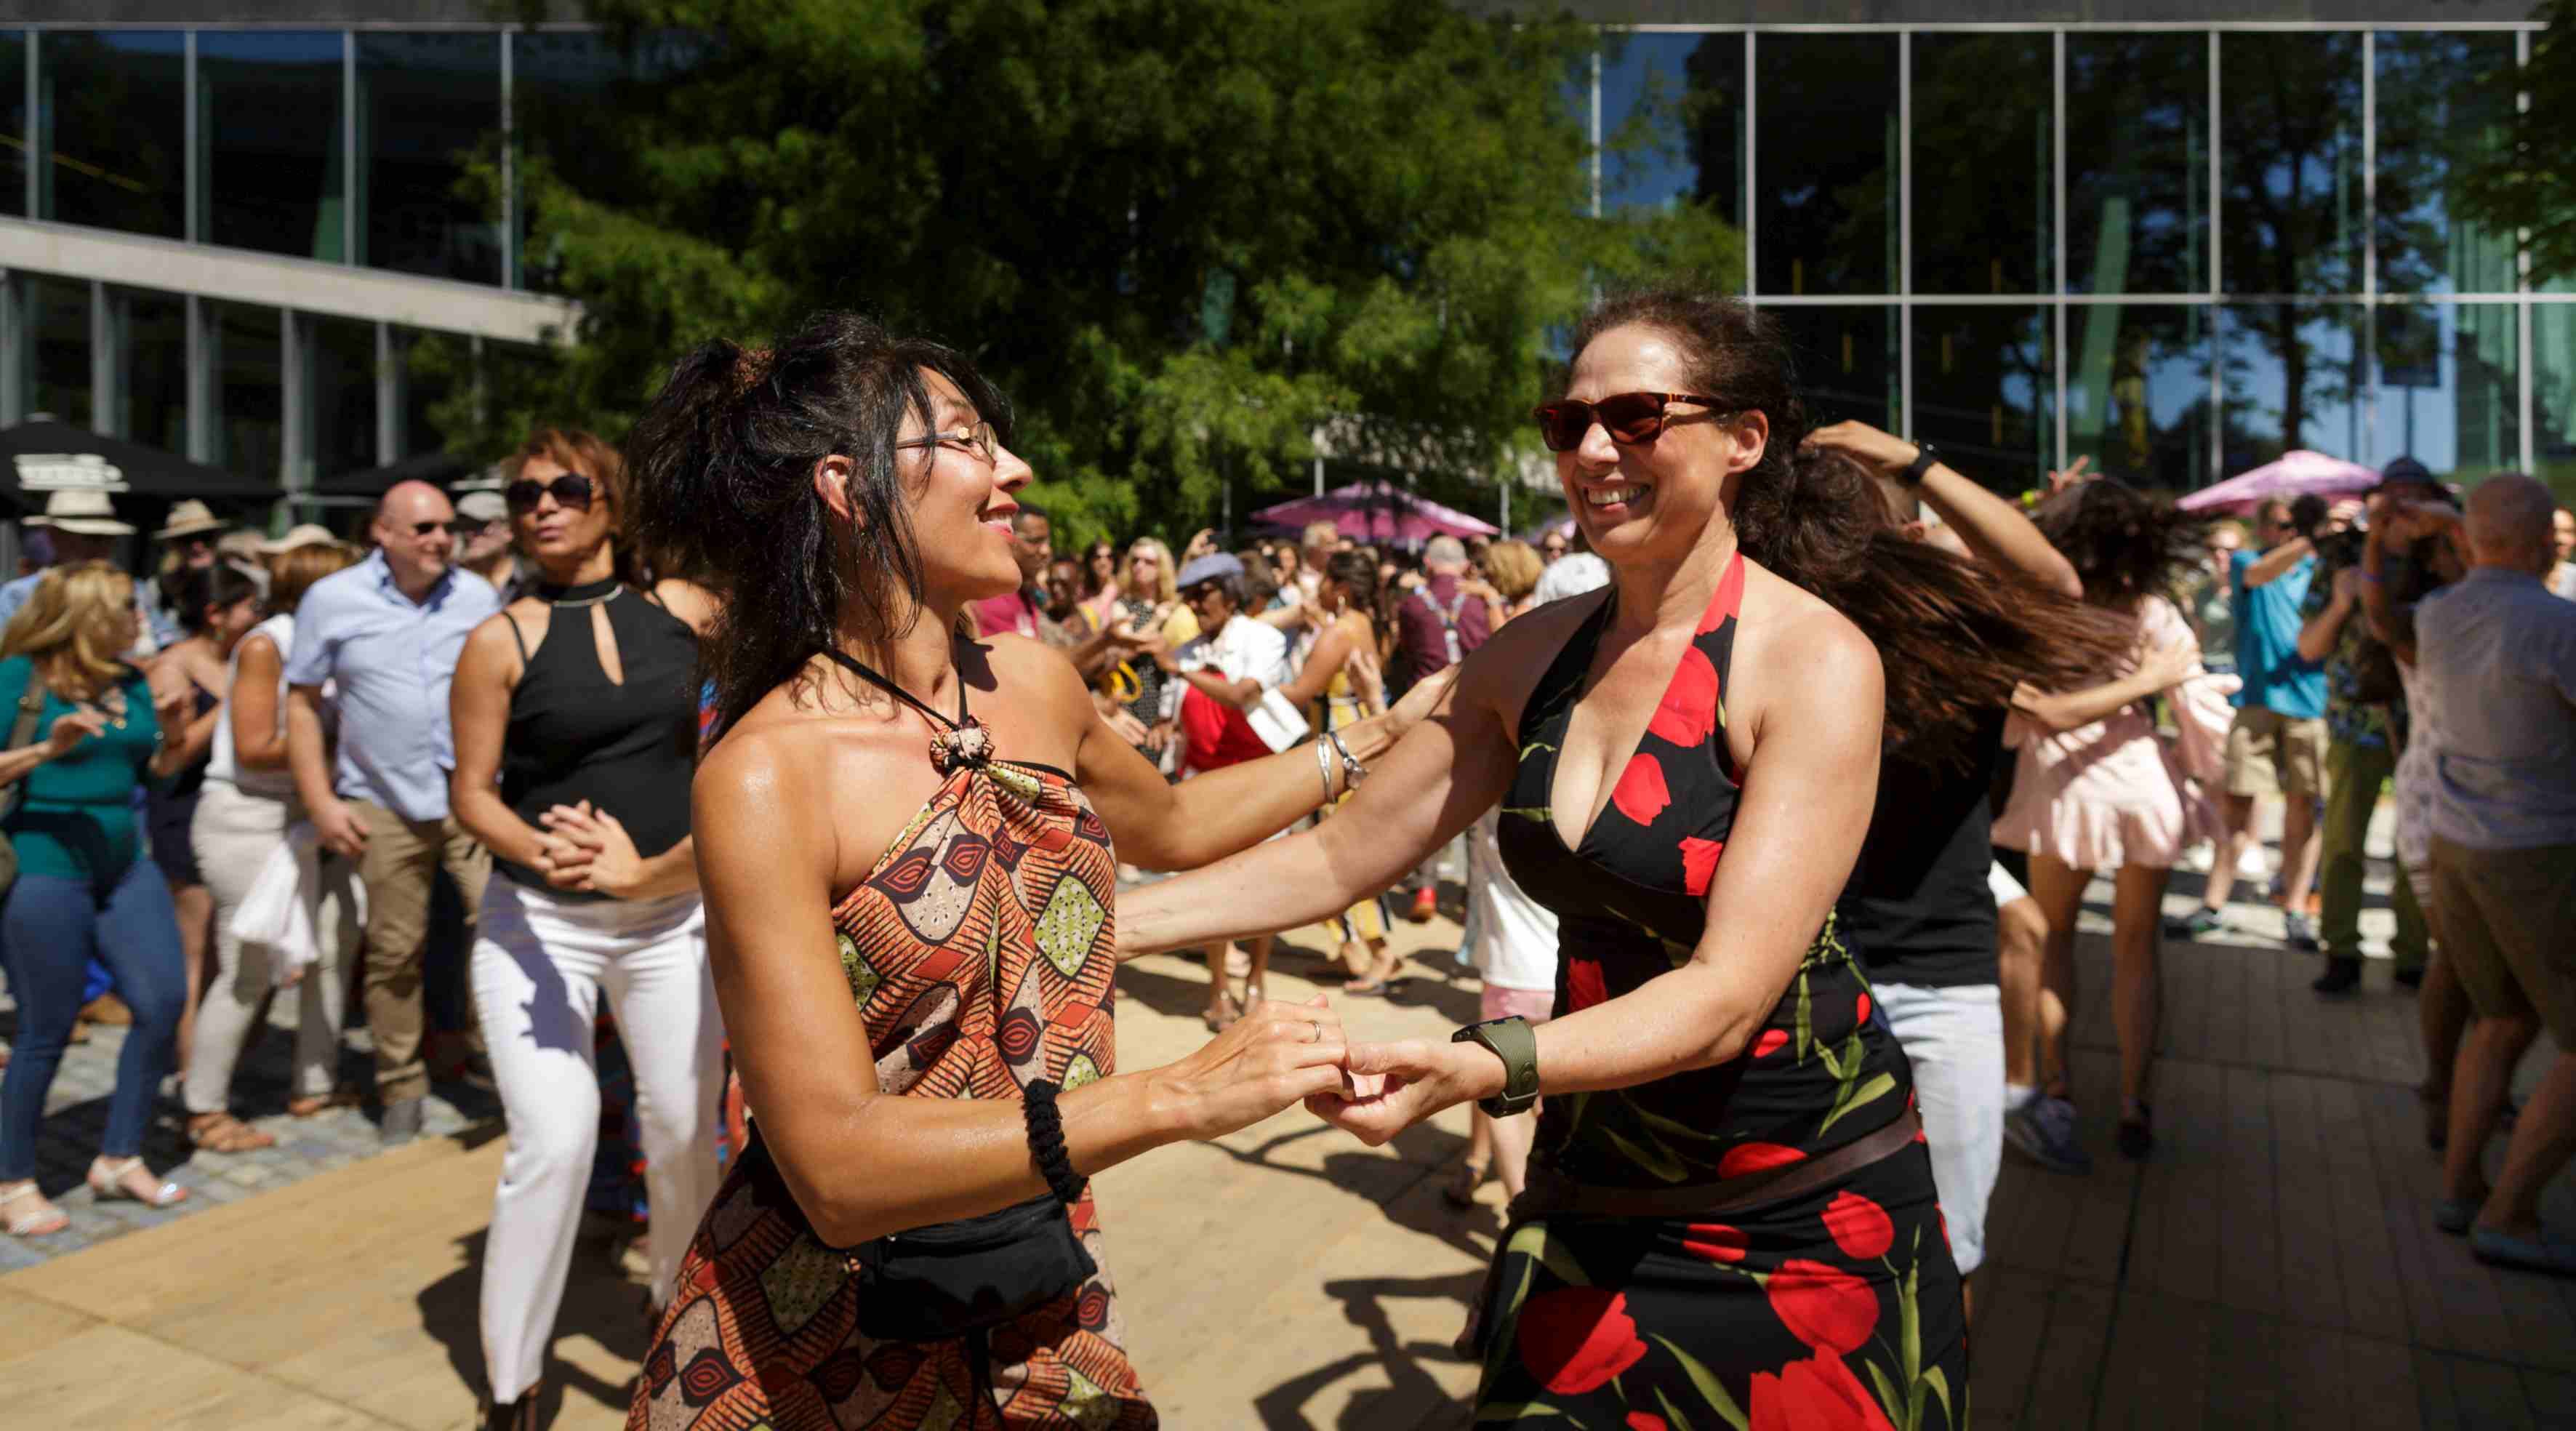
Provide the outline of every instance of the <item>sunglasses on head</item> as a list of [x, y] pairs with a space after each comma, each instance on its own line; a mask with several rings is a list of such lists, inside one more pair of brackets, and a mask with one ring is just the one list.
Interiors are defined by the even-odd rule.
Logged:
[[1615, 443], [1639, 446], [1656, 440], [1669, 424], [1667, 404], [1683, 401], [1717, 410], [1721, 400], [1688, 393], [1634, 392], [1609, 396], [1592, 403], [1568, 398], [1543, 404], [1532, 410], [1544, 443], [1551, 451], [1563, 452], [1577, 449], [1593, 425], [1601, 425]]
[[591, 478], [582, 475], [567, 473], [546, 482], [524, 477], [511, 482], [504, 490], [505, 503], [513, 513], [534, 511], [541, 497], [550, 495], [559, 507], [587, 511], [592, 504], [596, 490]]

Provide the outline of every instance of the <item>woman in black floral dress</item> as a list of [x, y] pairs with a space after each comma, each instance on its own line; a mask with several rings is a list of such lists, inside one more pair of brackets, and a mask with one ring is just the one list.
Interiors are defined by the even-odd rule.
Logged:
[[[1877, 494], [1848, 466], [1795, 457], [1806, 423], [1775, 326], [1734, 301], [1666, 291], [1605, 302], [1580, 328], [1567, 396], [1537, 414], [1579, 524], [1616, 576], [1611, 590], [1534, 610], [1464, 664], [1439, 718], [1416, 729], [1350, 802], [1358, 816], [1120, 898], [1124, 947], [1166, 948], [1308, 921], [1397, 878], [1412, 862], [1499, 801], [1503, 855], [1516, 880], [1562, 920], [1555, 1018], [1531, 1033], [1352, 1047], [1350, 1088], [1308, 1106], [1374, 1144], [1459, 1101], [1543, 1091], [1536, 1151], [1479, 1306], [1484, 1363], [1476, 1420], [1639, 1430], [1712, 1426], [1950, 1430], [1966, 1421], [1965, 1319], [1903, 1056], [1830, 916], [1871, 817], [1880, 744], [1925, 740], [1933, 758], [1952, 704], [1906, 662], [1883, 671], [1871, 638], [1895, 647], [1979, 598], [1964, 566], [1908, 562]], [[1535, 1078], [1508, 1078], [1509, 1048], [1535, 1044]]]

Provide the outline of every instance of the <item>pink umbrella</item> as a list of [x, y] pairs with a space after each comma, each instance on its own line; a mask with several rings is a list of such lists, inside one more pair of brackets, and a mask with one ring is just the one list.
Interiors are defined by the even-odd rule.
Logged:
[[2375, 469], [2308, 450], [2292, 450], [2279, 459], [2183, 496], [2175, 503], [2179, 509], [2247, 514], [2265, 500], [2315, 494], [2330, 497], [2357, 494], [2377, 486], [2382, 478]]
[[1384, 541], [1410, 545], [1444, 534], [1458, 537], [1499, 535], [1497, 527], [1384, 482], [1352, 484], [1326, 493], [1265, 508], [1253, 514], [1254, 520], [1266, 526], [1295, 529], [1317, 521], [1330, 522], [1344, 535], [1358, 541]]

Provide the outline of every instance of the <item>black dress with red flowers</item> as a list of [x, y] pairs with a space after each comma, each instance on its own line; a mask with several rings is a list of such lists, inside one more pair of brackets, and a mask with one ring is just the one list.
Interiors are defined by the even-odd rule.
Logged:
[[[1705, 1426], [1948, 1430], [1966, 1422], [1966, 1351], [1960, 1295], [1926, 1152], [1918, 1139], [1826, 1186], [1717, 1220], [1550, 1216], [1519, 1226], [1501, 1251], [1478, 1419], [1622, 1428]], [[1560, 918], [1559, 1016], [1632, 991], [1691, 957], [1711, 913], [1704, 897], [1729, 838], [1741, 784], [1726, 747], [1724, 698], [1744, 585], [1742, 556], [1733, 558], [1640, 743], [1579, 847], [1567, 848], [1551, 811], [1557, 753], [1616, 598], [1606, 594], [1537, 683], [1521, 720], [1519, 767], [1500, 820], [1500, 847], [1515, 881]], [[1543, 1103], [1533, 1159], [1579, 1184], [1647, 1189], [1705, 1185], [1818, 1157], [1881, 1129], [1911, 1106], [1911, 1070], [1829, 917], [1752, 1047], [1732, 1062], [1624, 1089], [1550, 1098]]]

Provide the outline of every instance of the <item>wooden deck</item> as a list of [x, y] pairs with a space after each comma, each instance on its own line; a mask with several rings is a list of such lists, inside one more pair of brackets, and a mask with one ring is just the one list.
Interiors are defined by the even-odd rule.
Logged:
[[[2098, 1169], [2088, 1178], [2054, 1177], [2009, 1160], [1992, 1212], [1972, 1383], [1977, 1427], [2576, 1427], [2576, 1285], [2485, 1269], [2428, 1223], [2437, 1167], [2420, 1140], [2413, 1004], [2374, 962], [2361, 996], [2329, 1004], [2306, 989], [2317, 961], [2247, 942], [2169, 947], [2156, 1158], [2131, 1166], [2110, 1149], [2115, 1063], [2105, 998], [2091, 1001], [2075, 1030], [2077, 1084]], [[461, 1140], [437, 1139], [0, 1278], [0, 1392], [10, 1425], [462, 1428], [481, 1378], [474, 1288], [502, 1140], [488, 1128]], [[1169, 1428], [1464, 1428], [1473, 1372], [1446, 1349], [1497, 1229], [1496, 1188], [1469, 1214], [1448, 1209], [1437, 1188], [1465, 1128], [1458, 1110], [1380, 1150], [1366, 1150], [1295, 1111], [1215, 1144], [1166, 1149], [1102, 1177], [1104, 1216], [1134, 1354]], [[644, 1335], [624, 1273], [584, 1255], [558, 1329], [557, 1427], [619, 1426]], [[1121, 973], [1121, 1057], [1130, 1068], [1165, 1062], [1204, 1040], [1195, 1016], [1205, 977], [1192, 961], [1158, 957]], [[1438, 1033], [1474, 1015], [1473, 984], [1438, 979], [1457, 931], [1438, 923], [1398, 937], [1427, 956], [1396, 1000], [1345, 1002], [1345, 1017], [1363, 1037]], [[2107, 989], [2107, 944], [2095, 931], [2078, 946], [2087, 988]], [[1302, 998], [1312, 958], [1282, 954], [1273, 991]], [[2576, 1201], [2562, 1185], [2550, 1204], [2558, 1225], [2576, 1227]]]

